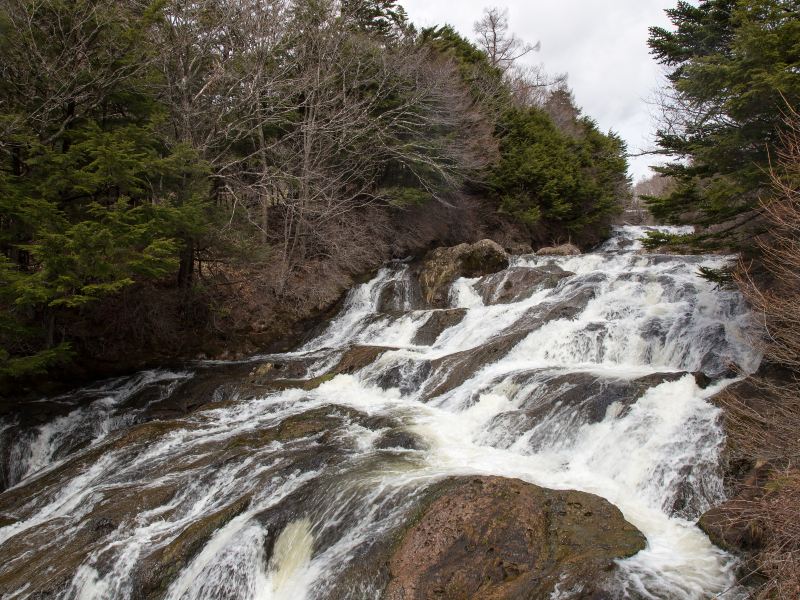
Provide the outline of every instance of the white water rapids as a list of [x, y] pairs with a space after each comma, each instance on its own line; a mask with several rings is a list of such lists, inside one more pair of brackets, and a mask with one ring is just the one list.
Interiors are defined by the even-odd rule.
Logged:
[[[225, 366], [198, 365], [181, 372], [153, 371], [105, 383], [53, 400], [64, 405], [63, 415], [44, 423], [0, 422], [0, 450], [6, 454], [5, 490], [0, 496], [0, 597], [11, 599], [51, 594], [60, 598], [276, 599], [379, 598], [383, 583], [369, 575], [342, 580], [409, 516], [420, 489], [449, 475], [486, 474], [518, 478], [548, 488], [588, 491], [612, 502], [647, 538], [647, 549], [620, 563], [616, 592], [619, 598], [736, 598], [734, 559], [713, 546], [694, 523], [701, 513], [724, 498], [718, 463], [722, 440], [718, 410], [708, 400], [741, 373], [753, 372], [761, 359], [747, 346], [749, 317], [741, 297], [699, 278], [698, 266], [722, 267], [726, 257], [649, 255], [640, 253], [643, 228], [625, 227], [597, 252], [569, 257], [514, 256], [509, 270], [480, 279], [459, 279], [452, 285], [449, 311], [420, 308], [408, 265], [394, 265], [352, 290], [338, 318], [297, 352], [262, 357], [231, 375], [231, 384], [199, 385]], [[301, 384], [272, 392], [236, 384], [257, 364], [302, 365], [302, 372], [286, 379], [308, 379], [324, 374], [354, 345], [387, 347], [373, 362], [351, 372], [323, 378], [316, 388], [304, 391]], [[152, 411], [192, 383], [198, 401], [184, 414]], [[420, 328], [446, 313], [461, 319], [422, 344]], [[543, 269], [558, 274], [550, 284], [511, 284]], [[701, 389], [693, 373], [703, 371], [713, 383]], [[326, 427], [307, 427], [308, 414]]]

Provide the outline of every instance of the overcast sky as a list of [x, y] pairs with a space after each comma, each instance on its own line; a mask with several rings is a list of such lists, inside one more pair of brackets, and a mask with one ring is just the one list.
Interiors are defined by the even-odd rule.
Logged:
[[[401, 0], [411, 20], [420, 27], [450, 23], [462, 34], [473, 40], [473, 23], [480, 18], [485, 7], [509, 8], [510, 30], [526, 41], [541, 44], [541, 50], [530, 58], [533, 62], [542, 64], [548, 73], [567, 73], [578, 104], [606, 130], [613, 129], [627, 141], [629, 152], [635, 153], [650, 146], [654, 128], [653, 109], [647, 102], [661, 81], [660, 68], [651, 57], [647, 45], [648, 27], [654, 25], [669, 26], [664, 9], [676, 5], [674, 0]], [[657, 157], [631, 157], [631, 174], [637, 179], [651, 174], [647, 165], [657, 162]]]

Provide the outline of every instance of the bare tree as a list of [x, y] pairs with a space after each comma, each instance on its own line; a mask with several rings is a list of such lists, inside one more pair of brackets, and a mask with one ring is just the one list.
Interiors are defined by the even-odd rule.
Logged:
[[544, 104], [552, 87], [566, 84], [566, 74], [549, 76], [540, 65], [524, 64], [519, 60], [540, 49], [540, 43], [531, 44], [519, 39], [509, 31], [508, 11], [495, 8], [486, 8], [482, 18], [474, 23], [474, 31], [477, 37], [477, 44], [485, 53], [491, 65], [502, 72], [504, 81], [511, 91], [512, 99], [517, 106], [540, 106]]
[[166, 49], [159, 62], [164, 75], [163, 94], [169, 106], [175, 142], [190, 145], [211, 167], [217, 201], [230, 209], [230, 223], [243, 219], [260, 232], [261, 242], [272, 248], [272, 256], [279, 263], [278, 288], [301, 263], [337, 253], [337, 233], [354, 213], [376, 203], [394, 202], [409, 187], [429, 198], [445, 202], [443, 190], [454, 189], [467, 174], [485, 165], [491, 156], [492, 138], [484, 121], [480, 119], [454, 65], [401, 36], [388, 41], [364, 31], [358, 15], [336, 0], [305, 2], [286, 0], [197, 0], [189, 2], [170, 2], [158, 42]]
[[508, 9], [486, 8], [482, 18], [474, 24], [474, 31], [477, 36], [479, 45], [486, 53], [492, 66], [501, 69], [504, 73], [514, 66], [516, 61], [531, 53], [539, 50], [540, 44], [532, 45], [517, 38], [513, 33], [509, 33]]

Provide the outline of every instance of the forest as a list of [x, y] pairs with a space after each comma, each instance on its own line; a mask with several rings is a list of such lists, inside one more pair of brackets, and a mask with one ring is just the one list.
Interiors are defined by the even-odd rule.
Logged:
[[0, 5], [0, 316], [0, 377], [9, 389], [57, 373], [87, 375], [171, 357], [218, 353], [236, 344], [250, 350], [281, 338], [293, 324], [327, 309], [354, 280], [393, 256], [416, 254], [437, 242], [475, 240], [479, 229], [511, 229], [522, 244], [573, 240], [587, 245], [600, 240], [628, 187], [624, 142], [613, 133], [604, 133], [577, 108], [563, 78], [520, 66], [516, 59], [535, 49], [514, 36], [503, 11], [487, 10], [472, 42], [445, 25], [417, 31], [395, 0], [198, 0], [4, 0]]
[[[471, 36], [446, 23], [416, 27], [398, 0], [0, 0], [0, 557], [0, 597], [256, 598], [356, 598], [422, 598], [427, 589], [454, 598], [584, 597], [797, 599], [800, 595], [800, 22], [800, 0], [705, 0], [664, 2], [668, 25], [649, 27], [648, 48], [665, 77], [652, 102], [659, 118], [653, 148], [633, 149], [582, 111], [564, 75], [533, 64], [538, 45], [515, 35], [508, 11], [490, 7], [477, 15]], [[633, 186], [627, 162], [635, 152], [650, 155], [656, 175]], [[599, 50], [592, 68], [610, 70]]]

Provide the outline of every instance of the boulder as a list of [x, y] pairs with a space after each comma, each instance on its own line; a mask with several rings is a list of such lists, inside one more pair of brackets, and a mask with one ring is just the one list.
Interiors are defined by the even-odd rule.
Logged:
[[245, 396], [271, 391], [278, 391], [290, 389], [300, 389], [311, 391], [340, 374], [352, 374], [372, 363], [383, 353], [394, 348], [381, 346], [354, 345], [343, 354], [339, 361], [330, 371], [319, 376], [308, 379], [295, 379], [285, 378], [281, 376], [292, 375], [300, 377], [305, 374], [305, 366], [301, 367], [294, 363], [287, 362], [278, 368], [276, 363], [268, 362], [254, 368], [250, 373], [249, 386], [241, 386], [240, 390]]
[[591, 286], [585, 286], [567, 298], [549, 303], [543, 303], [532, 307], [515, 323], [503, 333], [510, 333], [522, 330], [529, 332], [536, 330], [551, 321], [563, 319], [574, 319], [584, 311], [589, 303], [595, 296], [596, 292]]
[[574, 274], [564, 270], [555, 265], [547, 265], [533, 268], [523, 267], [512, 267], [502, 272], [489, 275], [482, 278], [476, 283], [475, 288], [481, 296], [485, 305], [506, 304], [523, 300], [542, 290], [555, 288], [561, 280]]
[[425, 450], [427, 446], [423, 439], [411, 432], [405, 431], [401, 429], [395, 429], [389, 431], [381, 436], [375, 444], [375, 448], [381, 449]]
[[135, 587], [134, 598], [142, 600], [163, 597], [171, 582], [202, 548], [218, 529], [224, 526], [248, 507], [250, 500], [250, 496], [243, 496], [224, 507], [193, 522], [171, 542], [149, 554], [146, 558], [142, 559]]
[[524, 255], [533, 253], [533, 249], [530, 243], [524, 242], [513, 242], [506, 245], [505, 249], [509, 254], [516, 255]]
[[[518, 400], [519, 408], [499, 414], [489, 424], [486, 434], [497, 446], [508, 447], [530, 431], [543, 423], [557, 423], [563, 427], [540, 427], [527, 443], [532, 450], [541, 450], [566, 441], [579, 434], [583, 425], [601, 422], [610, 416], [622, 418], [647, 390], [662, 383], [678, 380], [686, 376], [687, 372], [655, 373], [634, 379], [605, 378], [589, 372], [549, 372], [540, 370], [518, 372], [507, 379], [513, 389], [518, 389], [530, 395]], [[533, 395], [524, 390], [530, 390], [532, 385], [537, 389]]]
[[530, 332], [526, 330], [498, 337], [475, 348], [451, 354], [431, 361], [431, 370], [443, 373], [440, 377], [434, 380], [434, 385], [425, 394], [425, 399], [430, 399], [454, 389], [459, 386], [485, 366], [501, 359]]
[[420, 327], [411, 342], [416, 345], [432, 345], [444, 330], [456, 325], [462, 321], [466, 314], [467, 309], [447, 309], [432, 311], [427, 321]]
[[385, 600], [425, 600], [439, 598], [497, 600], [550, 597], [557, 587], [562, 590], [580, 590], [580, 598], [598, 598], [606, 592], [616, 567], [615, 560], [632, 556], [646, 546], [646, 540], [638, 530], [624, 519], [619, 510], [602, 498], [582, 492], [548, 490], [519, 480], [496, 477], [461, 478], [449, 479], [435, 487], [427, 495], [416, 522], [401, 535], [388, 561], [389, 581], [383, 596]]
[[535, 254], [539, 256], [567, 256], [580, 255], [581, 253], [580, 249], [576, 246], [570, 243], [562, 244], [562, 245], [546, 247], [539, 249]]
[[462, 244], [455, 246], [435, 249], [426, 256], [418, 272], [418, 276], [424, 301], [431, 307], [445, 307], [447, 303], [449, 287], [459, 277], [477, 277], [497, 272], [507, 268], [509, 264], [509, 256], [500, 245], [487, 239], [471, 244]]

